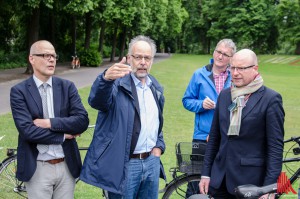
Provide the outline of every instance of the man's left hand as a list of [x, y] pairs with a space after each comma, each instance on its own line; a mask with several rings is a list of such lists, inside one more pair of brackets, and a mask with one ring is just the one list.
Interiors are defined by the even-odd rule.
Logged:
[[153, 154], [155, 156], [160, 157], [162, 152], [160, 148], [153, 148], [151, 152], [151, 154]]

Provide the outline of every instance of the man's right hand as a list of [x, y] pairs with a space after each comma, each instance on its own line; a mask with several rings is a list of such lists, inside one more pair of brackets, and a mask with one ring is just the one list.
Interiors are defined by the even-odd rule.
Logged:
[[123, 57], [123, 60], [122, 58], [121, 62], [115, 64], [106, 70], [104, 78], [106, 80], [115, 80], [115, 79], [123, 77], [131, 72], [132, 70], [130, 66], [126, 64], [126, 57]]
[[70, 135], [72, 134], [64, 134], [66, 140], [67, 139], [74, 139], [79, 136], [80, 136], [80, 134]]
[[208, 194], [209, 185], [210, 181], [210, 178], [201, 178], [199, 185], [201, 195], [202, 194]]
[[215, 109], [215, 102], [210, 99], [211, 98], [206, 97], [203, 101], [203, 104], [202, 105], [204, 109]]

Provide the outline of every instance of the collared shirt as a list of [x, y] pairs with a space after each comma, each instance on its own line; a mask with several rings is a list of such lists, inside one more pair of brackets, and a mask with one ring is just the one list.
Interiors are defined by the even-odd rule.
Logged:
[[213, 76], [217, 92], [219, 94], [223, 88], [226, 80], [228, 76], [228, 70], [226, 69], [227, 70], [223, 72], [218, 75], [214, 74]]
[[159, 123], [159, 119], [158, 108], [152, 92], [150, 88], [150, 87], [152, 83], [151, 79], [147, 76], [146, 82], [145, 85], [142, 85], [142, 82], [133, 75], [135, 74], [131, 74], [132, 77], [136, 87], [139, 104], [140, 111], [141, 129], [139, 137], [137, 143], [136, 147], [133, 153], [135, 154], [147, 152], [150, 152], [152, 149], [156, 144], [158, 135]]
[[[39, 160], [48, 160], [62, 158], [64, 157], [64, 154], [63, 149], [61, 145], [49, 145], [49, 149], [46, 153], [42, 154], [39, 154], [37, 158]], [[47, 104], [49, 116], [49, 118], [53, 118], [55, 117], [54, 112], [53, 93], [52, 81], [52, 77], [50, 77], [46, 83], [49, 85], [46, 91], [47, 93]], [[35, 82], [38, 89], [40, 90], [39, 88], [43, 83], [42, 81], [38, 79], [34, 74], [33, 77], [33, 78]]]

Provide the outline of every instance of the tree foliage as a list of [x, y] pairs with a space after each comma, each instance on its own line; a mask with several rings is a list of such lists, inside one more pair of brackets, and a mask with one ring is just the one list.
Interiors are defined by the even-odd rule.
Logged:
[[173, 52], [195, 53], [199, 54], [210, 53], [220, 39], [227, 38], [233, 39], [239, 48], [250, 48], [259, 53], [291, 53], [300, 54], [300, 6], [299, 0], [222, 0], [138, 0], [134, 1], [128, 0], [12, 0], [8, 1], [0, 1], [0, 50], [2, 54], [26, 52], [34, 41], [41, 39], [46, 39], [52, 42], [62, 57], [62, 61], [70, 59], [77, 49], [96, 50], [102, 55], [110, 51], [111, 61], [115, 56], [124, 57], [129, 40], [136, 35], [143, 34], [149, 36], [156, 41], [159, 50], [170, 47]]
[[277, 7], [277, 11], [276, 9], [277, 16], [276, 18], [280, 33], [280, 38], [279, 40], [281, 44], [281, 46], [284, 52], [299, 54], [300, 54], [300, 4], [299, 0], [281, 0], [280, 4]]

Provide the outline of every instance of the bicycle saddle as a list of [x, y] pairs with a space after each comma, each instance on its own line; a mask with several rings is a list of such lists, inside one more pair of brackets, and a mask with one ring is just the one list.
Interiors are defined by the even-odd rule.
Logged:
[[256, 199], [265, 194], [270, 193], [276, 193], [277, 187], [277, 183], [275, 183], [270, 185], [259, 187], [251, 184], [238, 186], [239, 187], [235, 188], [235, 194], [238, 199], [245, 199], [243, 198], [250, 199]]
[[213, 199], [207, 195], [203, 194], [195, 194], [187, 198], [190, 199]]

